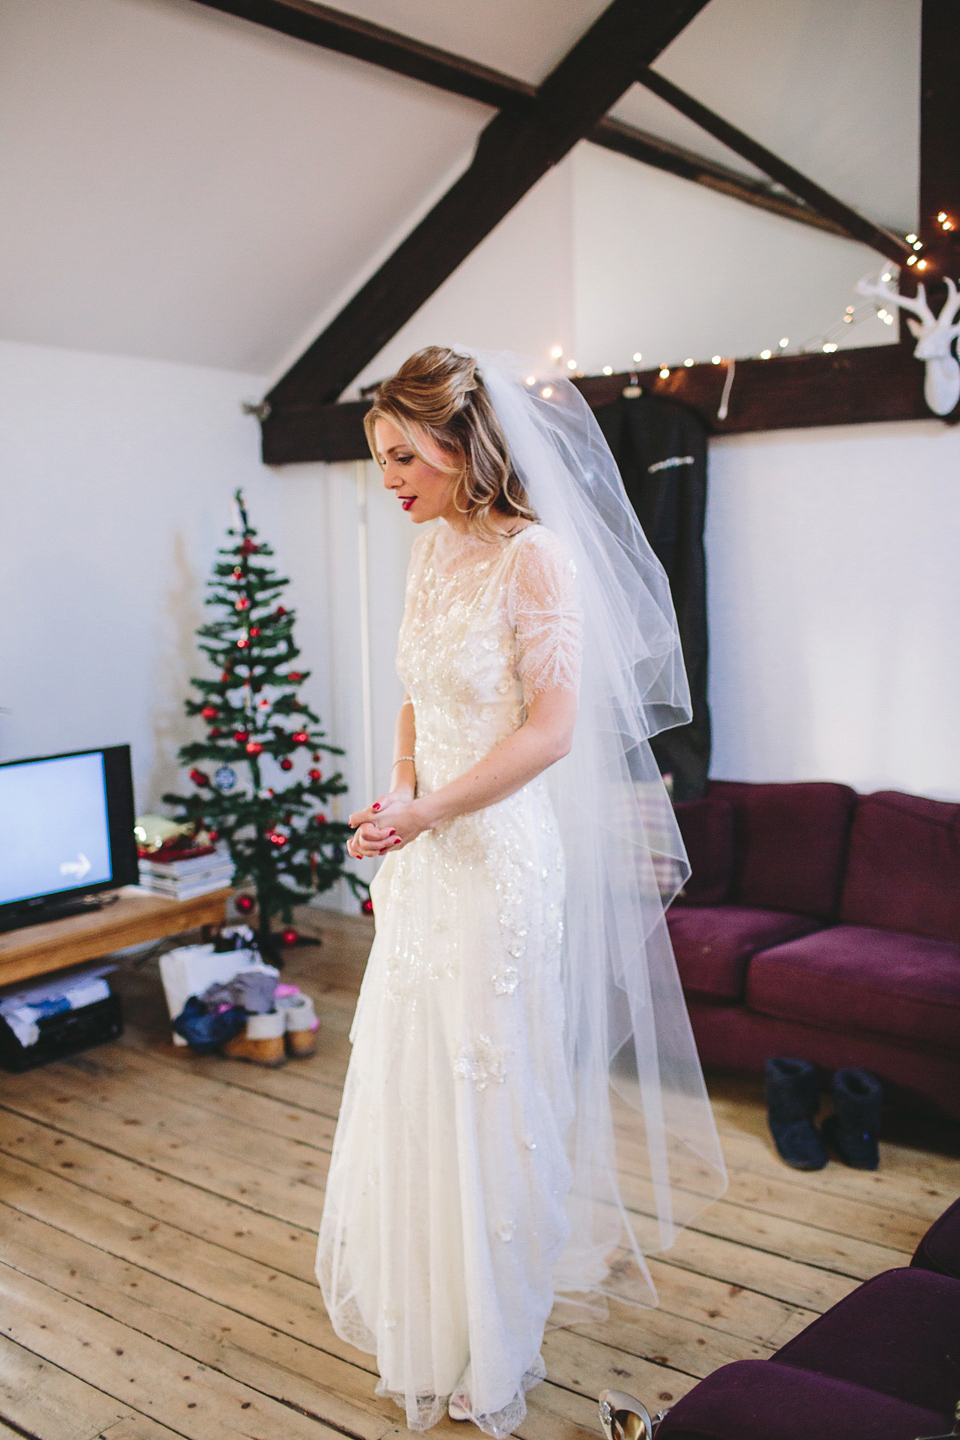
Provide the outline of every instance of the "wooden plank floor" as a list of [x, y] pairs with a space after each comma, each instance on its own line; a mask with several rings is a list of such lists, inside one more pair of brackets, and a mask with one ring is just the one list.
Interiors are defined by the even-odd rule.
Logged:
[[[364, 920], [306, 911], [305, 927], [322, 928], [325, 945], [290, 952], [286, 974], [314, 995], [323, 1021], [319, 1055], [272, 1071], [171, 1047], [155, 959], [128, 960], [117, 976], [129, 1027], [122, 1041], [22, 1076], [0, 1076], [0, 1434], [51, 1440], [235, 1440], [304, 1440], [337, 1434], [371, 1440], [405, 1430], [398, 1410], [374, 1396], [374, 1362], [334, 1336], [313, 1278], [315, 1236], [348, 1048], [347, 1033], [372, 928]], [[717, 1366], [739, 1358], [766, 1356], [871, 1274], [905, 1263], [926, 1226], [960, 1193], [960, 1160], [954, 1130], [912, 1127], [885, 1145], [878, 1173], [854, 1172], [837, 1163], [808, 1176], [781, 1165], [769, 1141], [758, 1083], [716, 1078], [710, 1086], [730, 1172], [730, 1189], [651, 1268], [662, 1302], [656, 1311], [614, 1304], [607, 1322], [547, 1333], [544, 1352], [550, 1379], [531, 1393], [522, 1440], [584, 1440], [599, 1433], [594, 1397], [605, 1385], [635, 1393], [654, 1411], [669, 1404]], [[436, 1433], [464, 1435], [446, 1420]]]

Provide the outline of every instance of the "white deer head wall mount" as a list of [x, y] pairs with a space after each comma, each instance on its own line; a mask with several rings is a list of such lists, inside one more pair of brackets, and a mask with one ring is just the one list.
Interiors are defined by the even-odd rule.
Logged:
[[867, 276], [857, 282], [856, 289], [861, 295], [880, 297], [886, 306], [903, 308], [918, 318], [909, 318], [907, 324], [917, 341], [914, 356], [925, 363], [924, 396], [929, 409], [936, 415], [944, 416], [951, 413], [960, 399], [960, 364], [953, 352], [953, 345], [960, 332], [960, 323], [954, 323], [960, 307], [960, 293], [952, 280], [946, 277], [947, 297], [938, 315], [934, 315], [927, 301], [925, 287], [921, 282], [917, 287], [918, 293], [915, 299], [903, 295], [887, 284]]

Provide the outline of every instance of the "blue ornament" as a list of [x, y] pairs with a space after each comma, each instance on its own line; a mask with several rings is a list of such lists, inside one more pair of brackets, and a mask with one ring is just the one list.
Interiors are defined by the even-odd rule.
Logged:
[[233, 789], [237, 782], [237, 776], [235, 771], [229, 766], [222, 766], [215, 772], [214, 781], [218, 788], [222, 791], [228, 792]]

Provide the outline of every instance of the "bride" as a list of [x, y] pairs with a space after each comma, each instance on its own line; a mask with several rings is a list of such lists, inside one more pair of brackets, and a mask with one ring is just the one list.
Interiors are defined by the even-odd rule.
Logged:
[[[656, 1301], [641, 1251], [668, 1247], [679, 1226], [723, 1188], [723, 1166], [662, 913], [688, 872], [671, 810], [646, 742], [650, 734], [688, 719], [686, 686], [667, 583], [633, 516], [609, 451], [584, 401], [567, 381], [510, 355], [473, 355], [432, 347], [417, 353], [381, 388], [364, 423], [385, 484], [417, 525], [435, 521], [414, 543], [397, 657], [406, 697], [398, 715], [391, 790], [350, 818], [354, 858], [387, 857], [372, 885], [377, 928], [350, 1036], [353, 1046], [328, 1179], [316, 1264], [325, 1302], [340, 1337], [377, 1356], [381, 1393], [403, 1406], [410, 1429], [429, 1429], [446, 1411], [499, 1438], [525, 1417], [524, 1393], [546, 1375], [540, 1353], [545, 1326], [601, 1313], [604, 1293]], [[629, 1206], [621, 1199], [615, 1131], [630, 1187]]]

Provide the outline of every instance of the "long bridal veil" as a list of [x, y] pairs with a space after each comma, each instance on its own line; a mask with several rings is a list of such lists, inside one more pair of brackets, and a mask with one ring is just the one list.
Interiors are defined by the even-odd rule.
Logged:
[[567, 1059], [577, 1100], [568, 1147], [575, 1179], [568, 1206], [572, 1237], [554, 1275], [561, 1322], [598, 1305], [598, 1294], [655, 1303], [656, 1293], [643, 1256], [672, 1246], [679, 1230], [726, 1188], [725, 1169], [663, 913], [690, 872], [673, 812], [648, 742], [652, 734], [690, 720], [689, 696], [669, 584], [629, 504], [616, 464], [589, 407], [574, 386], [542, 363], [506, 353], [472, 352], [504, 432], [512, 462], [542, 523], [561, 537], [575, 561], [584, 622], [584, 661], [579, 715], [572, 752], [551, 771], [551, 790], [566, 857], [567, 887], [563, 954]]

